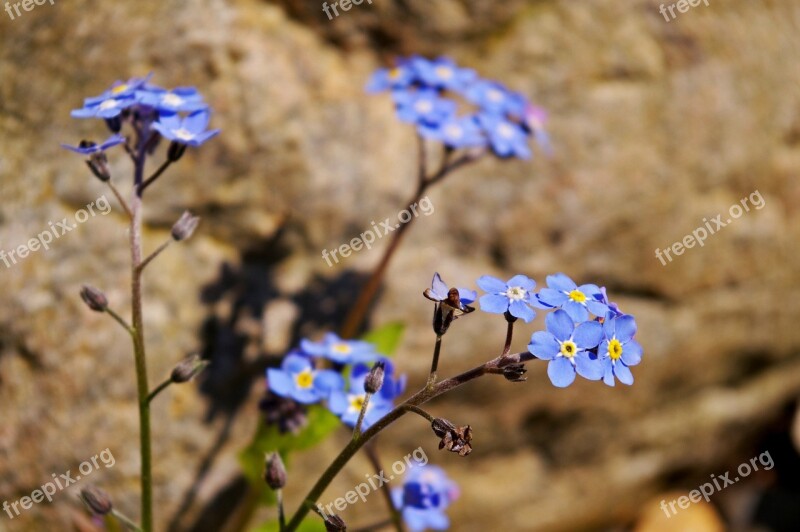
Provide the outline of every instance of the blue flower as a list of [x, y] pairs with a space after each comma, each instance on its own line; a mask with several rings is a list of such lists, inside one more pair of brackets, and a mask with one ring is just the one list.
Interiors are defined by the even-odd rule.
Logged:
[[133, 94], [119, 97], [113, 97], [105, 99], [90, 98], [85, 100], [83, 108], [74, 110], [70, 113], [73, 118], [102, 118], [107, 119], [114, 118], [120, 115], [124, 109], [131, 107], [137, 102]]
[[208, 140], [220, 133], [220, 129], [207, 130], [210, 115], [209, 110], [205, 110], [196, 111], [183, 118], [175, 113], [162, 113], [152, 127], [164, 137], [175, 142], [192, 146], [199, 146]]
[[271, 368], [267, 369], [267, 380], [269, 389], [277, 395], [290, 398], [300, 403], [307, 404], [315, 403], [330, 396], [332, 392], [343, 389], [344, 382], [341, 376], [337, 372], [330, 370], [316, 370], [309, 358], [298, 354], [290, 353], [284, 359], [280, 369]]
[[413, 84], [417, 79], [415, 70], [411, 65], [410, 60], [399, 60], [397, 65], [393, 68], [383, 68], [376, 71], [372, 76], [366, 87], [367, 91], [373, 93], [388, 90], [402, 89], [407, 88]]
[[160, 111], [168, 113], [185, 112], [193, 112], [207, 109], [208, 105], [204, 102], [201, 94], [193, 87], [181, 87], [170, 90], [169, 91], [158, 87], [149, 87], [144, 90], [137, 91], [137, 100], [144, 105], [150, 106]]
[[589, 311], [599, 317], [604, 317], [608, 310], [608, 306], [603, 301], [602, 293], [599, 287], [593, 284], [586, 284], [579, 286], [563, 273], [547, 276], [546, 280], [548, 287], [541, 290], [538, 296], [540, 302], [550, 307], [563, 308], [575, 322], [582, 322], [589, 319]]
[[528, 142], [528, 136], [522, 127], [518, 124], [509, 120], [502, 115], [491, 113], [480, 113], [478, 116], [479, 123], [484, 130], [489, 139], [491, 146], [495, 154], [502, 158], [517, 157], [523, 159], [530, 159], [532, 155]]
[[117, 81], [113, 83], [111, 88], [106, 91], [99, 96], [86, 99], [85, 103], [99, 102], [114, 98], [123, 98], [135, 95], [136, 92], [148, 86], [148, 82], [152, 78], [153, 74], [151, 73], [146, 76], [139, 78], [135, 77], [125, 81]]
[[[618, 317], [624, 315], [624, 314], [616, 303], [610, 301], [607, 295], [606, 287], [601, 287], [600, 290], [601, 294], [600, 301], [608, 307], [608, 313], [611, 313], [610, 318]], [[605, 318], [608, 319], [608, 317]]]
[[474, 70], [458, 67], [453, 60], [443, 57], [432, 60], [417, 56], [412, 58], [410, 62], [416, 72], [418, 79], [422, 85], [431, 88], [458, 91], [464, 90], [478, 77]]
[[423, 89], [421, 90], [397, 90], [393, 92], [394, 101], [397, 107], [397, 115], [403, 121], [415, 124], [425, 124], [435, 126], [449, 118], [456, 112], [456, 102], [440, 97], [438, 92], [432, 89]]
[[111, 147], [124, 143], [126, 139], [121, 135], [115, 134], [99, 145], [90, 141], [82, 141], [77, 147], [65, 144], [61, 144], [62, 147], [77, 153], [85, 155], [90, 155], [104, 151]]
[[315, 342], [305, 339], [301, 341], [300, 346], [304, 353], [316, 357], [322, 357], [333, 361], [340, 364], [352, 364], [376, 361], [380, 357], [374, 350], [374, 346], [368, 342], [351, 340], [343, 340], [334, 333], [327, 333], [320, 342]]
[[603, 327], [597, 321], [588, 321], [581, 323], [576, 327], [574, 322], [568, 313], [563, 310], [557, 310], [546, 317], [546, 325], [547, 331], [539, 331], [533, 334], [528, 348], [529, 352], [540, 359], [549, 361], [548, 368], [548, 375], [554, 386], [561, 387], [569, 386], [575, 379], [576, 372], [588, 380], [598, 380], [603, 377], [603, 365], [598, 359], [592, 357], [588, 350], [597, 347], [603, 336]]
[[488, 80], [480, 80], [470, 86], [466, 91], [465, 95], [468, 100], [478, 106], [484, 111], [491, 114], [499, 115], [510, 114], [516, 116], [521, 116], [527, 102], [524, 96], [518, 93], [509, 91], [506, 87], [497, 82]]
[[629, 367], [640, 364], [643, 352], [642, 347], [633, 338], [637, 329], [633, 316], [625, 315], [613, 318], [610, 312], [602, 327], [605, 336], [598, 349], [598, 356], [603, 368], [603, 381], [610, 386], [614, 386], [615, 382], [614, 377], [624, 384], [631, 385], [634, 380]]
[[[355, 426], [366, 398], [364, 383], [369, 370], [366, 365], [358, 364], [353, 369], [349, 381], [349, 387], [347, 391], [340, 389], [333, 392], [329, 398], [328, 405], [331, 412], [340, 417], [343, 423], [351, 427]], [[393, 374], [394, 370], [392, 364], [386, 364], [384, 380], [384, 384], [379, 392], [375, 394], [370, 398], [362, 425], [364, 431], [391, 411], [394, 406], [392, 400], [404, 391], [406, 382], [405, 375], [397, 379]]]
[[411, 532], [421, 532], [428, 529], [439, 530], [447, 530], [451, 524], [445, 512], [448, 506], [458, 498], [459, 494], [458, 486], [450, 479], [442, 469], [436, 466], [427, 465], [412, 468], [405, 477], [403, 487], [392, 489], [392, 499], [394, 504], [401, 512], [405, 522]]
[[536, 282], [523, 275], [516, 275], [506, 282], [492, 276], [484, 275], [477, 280], [478, 286], [488, 294], [480, 298], [481, 311], [501, 314], [508, 311], [510, 315], [523, 320], [527, 323], [534, 319], [536, 313], [530, 307], [531, 305], [541, 308], [533, 293]]
[[472, 116], [456, 117], [458, 116], [451, 116], [434, 126], [431, 126], [423, 124], [418, 127], [419, 134], [423, 137], [441, 142], [448, 147], [457, 149], [461, 148], [478, 147], [487, 145], [487, 139], [477, 121], [476, 117]]
[[[450, 301], [450, 289], [437, 272], [436, 272], [433, 277], [430, 289], [426, 289], [424, 293], [425, 297], [432, 301], [446, 303]], [[477, 297], [477, 291], [464, 288], [457, 288], [459, 296], [459, 300], [461, 304], [458, 310], [467, 311], [464, 305], [469, 305], [475, 301]]]

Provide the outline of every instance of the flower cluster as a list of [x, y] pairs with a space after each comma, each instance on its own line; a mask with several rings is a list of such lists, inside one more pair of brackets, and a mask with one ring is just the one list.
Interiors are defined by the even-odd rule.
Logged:
[[[290, 399], [305, 405], [327, 401], [329, 410], [339, 417], [345, 425], [355, 426], [363, 406], [367, 403], [362, 429], [368, 428], [392, 409], [394, 399], [405, 391], [406, 376], [395, 376], [393, 364], [386, 358], [375, 352], [373, 345], [367, 342], [352, 340], [344, 340], [329, 332], [319, 343], [308, 340], [301, 341], [300, 348], [292, 351], [284, 358], [280, 368], [268, 368], [267, 373], [268, 390], [278, 396]], [[384, 370], [383, 382], [379, 390], [370, 395], [368, 402], [365, 382], [372, 363], [382, 363]]]
[[209, 130], [208, 125], [210, 114], [210, 107], [204, 101], [202, 96], [194, 87], [181, 87], [169, 90], [157, 86], [150, 83], [151, 74], [143, 78], [135, 78], [125, 81], [117, 81], [107, 90], [98, 96], [84, 99], [83, 107], [72, 111], [71, 116], [75, 118], [100, 118], [105, 120], [113, 135], [107, 140], [99, 145], [86, 141], [76, 147], [64, 145], [64, 147], [85, 155], [90, 155], [126, 141], [119, 133], [124, 122], [129, 121], [139, 134], [140, 141], [154, 147], [160, 136], [182, 146], [198, 146], [220, 133], [218, 129]]
[[[552, 311], [545, 319], [546, 330], [533, 333], [528, 349], [535, 358], [548, 361], [548, 376], [556, 387], [568, 387], [578, 375], [590, 380], [601, 380], [609, 386], [615, 386], [615, 380], [630, 385], [634, 382], [630, 367], [640, 363], [643, 349], [634, 339], [636, 326], [634, 318], [622, 312], [616, 304], [609, 301], [605, 289], [593, 284], [578, 285], [562, 272], [546, 278], [547, 286], [536, 293], [536, 282], [523, 275], [517, 275], [506, 281], [486, 275], [479, 278], [476, 283], [486, 294], [479, 298], [481, 310], [488, 313], [503, 314], [510, 323], [519, 318], [529, 324], [536, 316], [535, 309]], [[425, 296], [443, 305], [441, 295], [448, 292], [438, 273], [434, 277], [431, 289], [425, 291]], [[458, 293], [467, 294], [470, 303], [475, 297], [472, 292], [463, 288], [449, 294], [458, 302]], [[429, 294], [440, 294], [438, 300]], [[522, 380], [519, 374], [516, 380]]]
[[436, 466], [428, 465], [411, 469], [405, 477], [403, 487], [392, 489], [392, 497], [395, 507], [402, 512], [403, 519], [411, 532], [420, 532], [429, 528], [435, 530], [445, 530], [449, 528], [449, 519], [445, 512], [446, 508], [459, 497], [459, 490], [457, 486], [446, 474], [442, 469]]
[[[474, 70], [460, 67], [447, 57], [431, 60], [418, 56], [398, 59], [394, 68], [379, 69], [372, 77], [367, 87], [368, 92], [391, 91], [399, 119], [415, 125], [421, 137], [440, 142], [450, 149], [490, 147], [497, 156], [503, 158], [517, 157], [525, 160], [533, 156], [527, 141], [532, 137], [546, 151], [549, 146], [547, 135], [543, 128], [547, 115], [542, 109], [530, 103], [524, 95], [513, 91], [498, 82], [480, 78]], [[459, 113], [459, 107], [466, 108], [467, 112]]]

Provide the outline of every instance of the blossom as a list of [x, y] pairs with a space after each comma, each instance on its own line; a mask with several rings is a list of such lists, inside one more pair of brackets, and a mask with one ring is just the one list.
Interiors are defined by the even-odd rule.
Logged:
[[[349, 381], [349, 387], [346, 391], [342, 389], [338, 389], [331, 394], [328, 403], [329, 409], [347, 425], [353, 428], [356, 424], [367, 396], [364, 385], [369, 369], [366, 365], [358, 364], [353, 368]], [[362, 424], [362, 429], [366, 430], [373, 424], [391, 411], [394, 406], [392, 400], [405, 390], [405, 376], [397, 378], [392, 375], [393, 369], [390, 363], [385, 369], [384, 384], [378, 392], [370, 397]]]
[[610, 386], [614, 386], [615, 382], [614, 377], [624, 384], [631, 385], [634, 379], [629, 367], [640, 363], [643, 351], [641, 345], [633, 339], [637, 328], [633, 316], [625, 315], [613, 317], [610, 312], [602, 327], [604, 338], [598, 347], [598, 356], [603, 368], [603, 381]]
[[[430, 289], [425, 289], [424, 296], [432, 301], [448, 303], [453, 301], [450, 294], [451, 290], [441, 278], [437, 271], [433, 277]], [[470, 312], [466, 306], [474, 302], [478, 296], [476, 291], [464, 288], [456, 288], [459, 298], [457, 310], [464, 312]]]
[[344, 340], [334, 333], [327, 333], [320, 342], [313, 342], [307, 339], [303, 339], [300, 344], [302, 351], [306, 354], [315, 357], [323, 357], [339, 364], [352, 364], [376, 361], [380, 357], [374, 350], [374, 346], [370, 343], [364, 341], [348, 340]]
[[533, 333], [528, 349], [536, 358], [549, 361], [547, 373], [554, 386], [561, 387], [569, 386], [575, 379], [576, 373], [589, 380], [599, 380], [603, 375], [603, 367], [600, 361], [593, 357], [588, 350], [595, 348], [602, 340], [603, 328], [599, 322], [587, 321], [577, 325], [565, 310], [557, 310], [546, 317], [546, 330]]
[[134, 105], [136, 102], [134, 95], [127, 95], [119, 97], [112, 97], [104, 99], [92, 98], [86, 99], [82, 108], [74, 110], [70, 113], [73, 118], [102, 118], [107, 119], [114, 118], [120, 115], [122, 111]]
[[523, 275], [516, 275], [506, 282], [492, 276], [484, 275], [477, 280], [478, 287], [488, 293], [480, 298], [481, 310], [491, 313], [503, 313], [508, 312], [512, 316], [523, 320], [527, 323], [534, 319], [535, 313], [531, 305], [542, 308], [537, 301], [533, 292], [536, 285], [535, 281]]
[[158, 87], [147, 87], [146, 89], [137, 91], [137, 99], [140, 103], [154, 108], [159, 111], [168, 113], [185, 112], [193, 112], [207, 109], [208, 105], [204, 102], [201, 94], [193, 87], [180, 87], [170, 90], [163, 89]]
[[207, 130], [210, 114], [207, 109], [196, 111], [183, 118], [176, 113], [161, 113], [157, 121], [152, 124], [153, 128], [166, 138], [177, 143], [193, 146], [199, 146], [220, 133], [220, 129]]
[[546, 277], [548, 288], [543, 288], [538, 295], [539, 302], [554, 308], [563, 308], [575, 322], [582, 322], [589, 319], [589, 312], [602, 318], [608, 310], [608, 305], [603, 302], [603, 294], [599, 287], [593, 284], [586, 284], [579, 286], [570, 278], [562, 273]]
[[290, 353], [284, 359], [280, 369], [272, 368], [267, 369], [267, 379], [269, 390], [282, 397], [288, 397], [300, 403], [307, 404], [315, 403], [330, 396], [333, 391], [342, 389], [344, 385], [343, 379], [337, 372], [330, 370], [316, 370], [310, 359], [297, 353]]
[[373, 93], [388, 90], [403, 89], [408, 87], [417, 79], [415, 70], [409, 60], [399, 60], [397, 65], [392, 68], [381, 68], [374, 73], [367, 84], [366, 91]]
[[392, 499], [396, 508], [401, 511], [403, 519], [411, 532], [421, 532], [427, 529], [440, 530], [445, 530], [449, 528], [450, 522], [445, 512], [448, 506], [458, 498], [459, 494], [458, 486], [450, 479], [442, 469], [436, 466], [427, 465], [416, 467], [410, 470], [405, 477], [403, 487], [392, 489]]
[[474, 307], [468, 305], [476, 300], [477, 294], [475, 291], [463, 288], [448, 288], [441, 278], [438, 273], [435, 273], [432, 280], [431, 288], [425, 290], [423, 294], [426, 298], [436, 303], [433, 316], [433, 328], [438, 337], [445, 334], [454, 320], [460, 316], [475, 311]]
[[451, 116], [433, 126], [423, 124], [418, 127], [419, 134], [426, 138], [442, 142], [446, 146], [457, 149], [462, 148], [485, 146], [487, 143], [487, 139], [477, 121], [475, 116]]
[[422, 89], [420, 90], [397, 90], [393, 92], [393, 98], [397, 108], [397, 115], [403, 121], [415, 124], [437, 125], [455, 113], [457, 105], [453, 101], [440, 97], [439, 93], [432, 89]]
[[530, 159], [532, 155], [528, 142], [528, 136], [524, 129], [517, 123], [510, 120], [500, 114], [488, 113], [478, 113], [478, 119], [479, 123], [489, 138], [489, 142], [495, 154], [502, 158], [506, 158], [515, 157], [523, 159]]
[[81, 141], [78, 147], [65, 144], [61, 144], [62, 147], [77, 153], [85, 155], [91, 155], [102, 152], [111, 147], [124, 143], [126, 139], [121, 135], [115, 134], [100, 144], [89, 141]]
[[469, 86], [465, 94], [466, 98], [486, 112], [499, 115], [510, 114], [518, 116], [521, 115], [527, 102], [523, 95], [511, 91], [501, 84], [497, 82], [489, 80], [481, 80]]
[[417, 78], [422, 85], [430, 88], [445, 89], [456, 91], [465, 90], [477, 78], [475, 70], [458, 67], [452, 59], [445, 57], [440, 57], [434, 60], [430, 60], [422, 57], [416, 56], [409, 61], [417, 74]]

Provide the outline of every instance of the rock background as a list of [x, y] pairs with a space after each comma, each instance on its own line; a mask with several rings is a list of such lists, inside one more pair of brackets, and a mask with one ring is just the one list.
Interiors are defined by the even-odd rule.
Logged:
[[[317, 2], [181, 1], [114, 3], [80, 0], [41, 5], [13, 21], [0, 14], [0, 249], [10, 250], [108, 192], [57, 144], [104, 133], [99, 122], [70, 120], [68, 111], [115, 79], [152, 72], [160, 85], [197, 85], [212, 103], [222, 136], [184, 158], [148, 197], [146, 242], [155, 247], [187, 206], [204, 217], [198, 237], [167, 252], [146, 278], [150, 381], [160, 380], [185, 353], [201, 348], [216, 355], [214, 373], [199, 386], [174, 387], [155, 407], [155, 454], [159, 529], [166, 530], [205, 455], [215, 456], [184, 523], [212, 521], [200, 511], [237, 476], [236, 452], [246, 444], [257, 420], [263, 365], [300, 334], [318, 334], [335, 322], [335, 296], [351, 297], [352, 271], [366, 271], [381, 252], [362, 252], [329, 269], [319, 256], [400, 209], [413, 186], [414, 135], [395, 121], [388, 97], [363, 95], [368, 73], [398, 53], [445, 54], [524, 93], [549, 110], [555, 156], [527, 162], [487, 161], [464, 170], [430, 193], [436, 213], [416, 221], [390, 273], [372, 323], [403, 319], [410, 327], [398, 357], [414, 384], [423, 382], [432, 342], [427, 302], [418, 296], [436, 269], [452, 284], [468, 284], [485, 272], [507, 277], [522, 271], [540, 281], [555, 270], [606, 285], [624, 309], [637, 316], [646, 356], [632, 389], [580, 382], [564, 391], [551, 388], [542, 364], [532, 364], [525, 385], [485, 378], [431, 406], [431, 411], [475, 427], [475, 452], [466, 460], [438, 454], [428, 429], [407, 418], [383, 437], [386, 465], [421, 445], [462, 484], [462, 499], [450, 509], [455, 530], [547, 530], [629, 526], [658, 531], [658, 500], [679, 495], [769, 449], [777, 465], [714, 497], [719, 511], [698, 517], [710, 531], [721, 514], [730, 527], [746, 525], [762, 500], [796, 496], [784, 483], [799, 467], [787, 435], [800, 387], [800, 253], [800, 179], [800, 6], [790, 0], [702, 4], [668, 23], [658, 12], [658, 2], [567, 1], [375, 0], [328, 22]], [[15, 500], [108, 447], [117, 463], [92, 475], [128, 514], [137, 515], [137, 427], [130, 347], [116, 324], [85, 309], [76, 294], [85, 281], [104, 289], [115, 307], [127, 313], [125, 219], [116, 212], [95, 217], [10, 269], [0, 264], [0, 500]], [[445, 342], [442, 367], [447, 374], [480, 363], [502, 345], [503, 322], [479, 314], [455, 325]], [[664, 248], [757, 189], [766, 202], [664, 267], [652, 250]], [[12, 520], [0, 518], [0, 530], [63, 530], [87, 526], [72, 489]], [[323, 462], [315, 450], [298, 458], [287, 498], [293, 508]], [[357, 459], [324, 497], [332, 500], [361, 480], [369, 465]], [[381, 507], [378, 500], [348, 509], [347, 522], [364, 523]], [[518, 329], [513, 347], [522, 349], [539, 321]], [[342, 442], [328, 441], [319, 452], [332, 456]], [[121, 154], [114, 161], [116, 176], [128, 171]]]

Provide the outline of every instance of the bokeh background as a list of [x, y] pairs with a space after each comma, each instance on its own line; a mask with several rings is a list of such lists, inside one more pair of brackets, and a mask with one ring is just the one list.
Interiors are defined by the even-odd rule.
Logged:
[[[436, 438], [419, 419], [405, 418], [382, 437], [381, 453], [388, 465], [420, 446], [461, 485], [462, 497], [450, 510], [454, 530], [796, 530], [800, 521], [800, 413], [800, 255], [796, 249], [800, 232], [800, 4], [792, 0], [710, 0], [668, 22], [658, 13], [659, 1], [373, 0], [328, 21], [318, 1], [180, 0], [117, 2], [56, 0], [12, 20], [0, 11], [0, 249], [12, 249], [100, 196], [112, 197], [80, 161], [57, 144], [104, 135], [101, 122], [70, 120], [68, 112], [118, 79], [152, 72], [162, 86], [196, 85], [212, 104], [221, 136], [184, 157], [150, 193], [146, 210], [146, 243], [158, 245], [185, 207], [204, 217], [195, 238], [166, 252], [147, 276], [145, 310], [152, 382], [162, 379], [187, 352], [199, 351], [212, 360], [211, 370], [199, 383], [171, 388], [153, 408], [158, 530], [224, 530], [247, 491], [236, 458], [259, 422], [264, 369], [299, 338], [332, 329], [382, 250], [362, 251], [331, 269], [319, 256], [400, 210], [414, 186], [414, 133], [395, 119], [389, 96], [366, 96], [363, 89], [371, 71], [402, 54], [447, 55], [526, 94], [548, 111], [554, 155], [529, 162], [486, 160], [454, 175], [429, 194], [436, 213], [416, 220], [390, 270], [370, 322], [375, 326], [400, 319], [409, 326], [396, 358], [414, 386], [424, 382], [432, 341], [429, 303], [420, 296], [435, 270], [455, 285], [468, 285], [485, 272], [506, 278], [522, 271], [542, 284], [546, 275], [562, 270], [580, 282], [604, 284], [625, 311], [636, 315], [645, 356], [631, 388], [580, 381], [564, 391], [551, 387], [543, 364], [531, 363], [526, 384], [484, 378], [430, 405], [431, 412], [473, 426], [475, 451], [466, 459], [436, 450]], [[137, 421], [132, 357], [127, 337], [113, 322], [83, 307], [77, 292], [87, 282], [103, 289], [117, 310], [128, 312], [126, 222], [118, 210], [92, 219], [0, 275], [0, 500], [15, 500], [108, 447], [117, 463], [92, 475], [128, 514], [138, 514]], [[454, 373], [493, 357], [505, 337], [502, 319], [479, 313], [455, 324], [445, 341], [441, 372]], [[80, 484], [12, 520], [0, 514], [0, 530], [93, 530], [76, 497]], [[667, 520], [657, 503], [676, 497], [768, 450], [776, 467], [757, 473]], [[664, 267], [653, 255], [757, 190], [766, 202]], [[340, 434], [292, 462], [287, 500], [293, 509], [325, 463], [347, 440]], [[334, 500], [372, 471], [366, 460], [357, 457], [323, 499]], [[379, 496], [342, 514], [350, 524], [367, 523], [384, 510]], [[518, 327], [513, 348], [521, 350], [543, 322]], [[115, 176], [129, 175], [124, 155], [112, 157]], [[260, 511], [254, 524], [273, 515]]]

